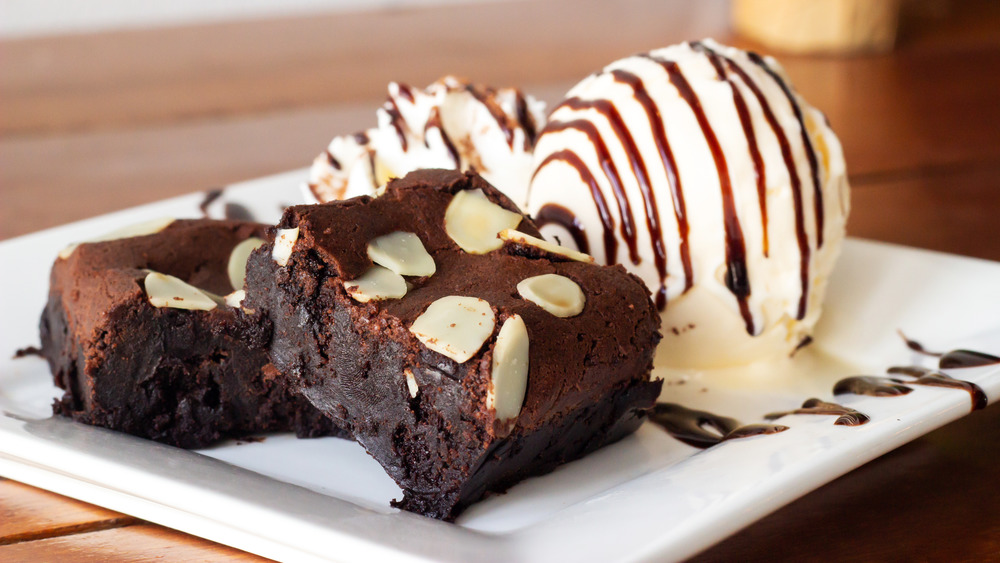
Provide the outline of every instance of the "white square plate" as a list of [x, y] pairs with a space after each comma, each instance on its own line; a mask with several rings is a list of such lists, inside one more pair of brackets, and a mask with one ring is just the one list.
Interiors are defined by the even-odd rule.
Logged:
[[[704, 451], [683, 444], [650, 423], [619, 443], [474, 505], [453, 525], [388, 508], [400, 491], [358, 444], [333, 438], [301, 440], [274, 434], [258, 444], [229, 442], [194, 453], [49, 416], [52, 399], [61, 393], [53, 387], [46, 363], [38, 357], [12, 358], [16, 349], [37, 343], [37, 322], [46, 298], [49, 267], [61, 247], [130, 223], [163, 216], [199, 216], [200, 193], [92, 219], [0, 243], [0, 471], [1, 475], [269, 557], [284, 560], [396, 560], [509, 561], [679, 559], [692, 555], [764, 515], [852, 469], [971, 411], [968, 392], [919, 386], [905, 397], [840, 396], [837, 401], [870, 415], [871, 423], [857, 427], [834, 426], [831, 416], [794, 416], [781, 419], [791, 429], [779, 434], [728, 441]], [[967, 348], [1000, 354], [1000, 264], [849, 239], [830, 287], [825, 313], [813, 345], [784, 364], [709, 374], [659, 372], [665, 379], [663, 399], [756, 423], [767, 412], [798, 407], [808, 397], [831, 399], [832, 383], [842, 377], [863, 373], [880, 376], [889, 365], [925, 362], [903, 346], [897, 328], [934, 349]], [[283, 205], [299, 201], [298, 186], [306, 172], [298, 171], [231, 186], [209, 209], [215, 215], [228, 204], [240, 206], [262, 222], [275, 222]], [[1000, 394], [1000, 365], [951, 371], [951, 375], [980, 384], [992, 403]]]

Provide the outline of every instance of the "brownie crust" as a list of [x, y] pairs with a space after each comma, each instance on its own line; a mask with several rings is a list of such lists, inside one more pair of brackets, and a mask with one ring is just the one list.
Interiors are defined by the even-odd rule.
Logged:
[[66, 391], [54, 404], [54, 412], [84, 423], [108, 428], [186, 448], [203, 447], [225, 437], [237, 437], [259, 432], [292, 430], [302, 437], [340, 434], [332, 422], [300, 397], [292, 395], [278, 385], [266, 351], [254, 346], [270, 328], [250, 319], [239, 309], [221, 305], [207, 312], [153, 307], [147, 297], [142, 283], [149, 270], [175, 276], [197, 287], [221, 295], [232, 291], [225, 267], [234, 245], [252, 236], [266, 238], [266, 225], [236, 221], [176, 220], [157, 234], [81, 245], [66, 258], [58, 258], [51, 272], [49, 298], [40, 322], [42, 353], [50, 364], [56, 385]]
[[[662, 382], [649, 380], [653, 354], [659, 338], [659, 318], [643, 283], [619, 266], [596, 266], [508, 246], [480, 256], [463, 252], [444, 230], [442, 217], [456, 192], [478, 188], [492, 202], [520, 214], [513, 203], [475, 174], [425, 169], [390, 183], [383, 195], [314, 206], [289, 207], [277, 228], [298, 228], [298, 240], [285, 267], [272, 260], [272, 244], [260, 248], [249, 258], [246, 307], [273, 321], [274, 333], [268, 345], [274, 365], [291, 388], [301, 393], [363, 445], [405, 492], [393, 505], [436, 518], [452, 520], [467, 506], [490, 492], [500, 492], [527, 476], [543, 473], [635, 431], [659, 394]], [[496, 315], [495, 331], [476, 355], [463, 364], [425, 347], [408, 329], [433, 301], [454, 294], [487, 300]], [[359, 303], [344, 290], [343, 281], [356, 279], [373, 265], [365, 246], [373, 238], [400, 230], [416, 233], [438, 267], [432, 276], [407, 279], [411, 286], [403, 298]], [[522, 407], [512, 427], [500, 422], [486, 405], [496, 330], [512, 315], [520, 315], [527, 326], [530, 343], [528, 383]], [[515, 287], [521, 279], [550, 273], [568, 277], [582, 287], [587, 301], [582, 313], [570, 318], [557, 317], [519, 296]], [[536, 226], [526, 216], [517, 229], [540, 237]], [[404, 374], [410, 372], [420, 392], [412, 396]]]

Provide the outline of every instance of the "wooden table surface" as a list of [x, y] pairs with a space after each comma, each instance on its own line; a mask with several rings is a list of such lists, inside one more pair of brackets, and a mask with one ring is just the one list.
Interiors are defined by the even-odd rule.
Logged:
[[[423, 85], [448, 72], [497, 85], [519, 85], [552, 102], [579, 78], [617, 57], [705, 34], [750, 47], [727, 31], [725, 2], [528, 0], [504, 5], [487, 3], [84, 35], [0, 41], [0, 240], [129, 206], [307, 165], [332, 136], [370, 126], [389, 79]], [[806, 98], [827, 113], [844, 146], [853, 189], [850, 235], [1000, 261], [1000, 2], [913, 0], [903, 17], [899, 47], [890, 55], [846, 57], [781, 56], [790, 77]], [[803, 497], [697, 556], [696, 561], [771, 560], [1000, 560], [1000, 408], [992, 407], [925, 436]], [[0, 478], [0, 561], [254, 560], [252, 555]]]

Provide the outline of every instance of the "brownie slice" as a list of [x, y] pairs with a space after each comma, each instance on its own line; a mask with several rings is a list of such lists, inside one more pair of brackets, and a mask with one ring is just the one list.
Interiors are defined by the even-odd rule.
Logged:
[[[40, 322], [42, 350], [51, 367], [56, 384], [66, 392], [54, 405], [54, 412], [79, 421], [186, 448], [202, 447], [222, 438], [243, 436], [257, 432], [294, 430], [301, 437], [339, 434], [333, 423], [302, 398], [290, 394], [276, 382], [266, 351], [253, 345], [268, 328], [246, 317], [240, 310], [214, 296], [234, 292], [227, 268], [234, 247], [252, 237], [267, 238], [267, 226], [250, 222], [166, 219], [152, 234], [78, 245], [63, 251], [51, 270], [49, 298]], [[145, 287], [151, 271], [172, 276], [194, 287], [214, 294], [204, 306], [212, 310], [185, 309], [153, 305]]]
[[[490, 492], [500, 492], [528, 476], [544, 473], [634, 432], [657, 397], [663, 382], [649, 380], [654, 351], [660, 338], [659, 318], [643, 282], [620, 267], [577, 261], [513, 231], [503, 231], [510, 242], [483, 252], [462, 250], [449, 227], [460, 224], [458, 198], [487, 199], [494, 215], [509, 213], [519, 233], [539, 237], [537, 228], [511, 201], [475, 174], [425, 169], [389, 183], [383, 195], [287, 209], [278, 227], [276, 242], [257, 249], [248, 262], [246, 307], [273, 320], [272, 360], [287, 382], [360, 442], [405, 492], [393, 505], [438, 519], [453, 520], [462, 509]], [[399, 232], [419, 238], [400, 245], [408, 248], [402, 270], [418, 264], [402, 281], [393, 277], [400, 273], [374, 265], [369, 243], [399, 236]], [[527, 368], [519, 372], [506, 332], [508, 324], [527, 333]], [[533, 289], [520, 283], [543, 275], [553, 275]], [[461, 317], [450, 323], [449, 310]], [[421, 246], [434, 263], [415, 249]], [[477, 215], [466, 227], [481, 223]]]

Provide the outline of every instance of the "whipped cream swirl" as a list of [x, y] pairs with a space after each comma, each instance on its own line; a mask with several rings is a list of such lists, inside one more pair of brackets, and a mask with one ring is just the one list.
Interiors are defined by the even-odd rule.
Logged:
[[493, 89], [448, 76], [421, 90], [399, 83], [389, 83], [387, 101], [377, 112], [377, 127], [352, 135], [333, 138], [325, 151], [314, 160], [305, 192], [308, 201], [323, 202], [374, 194], [390, 179], [417, 169], [434, 168], [467, 170], [473, 169], [519, 204], [524, 203], [531, 172], [533, 147], [539, 130], [544, 124], [544, 104], [514, 88]]

